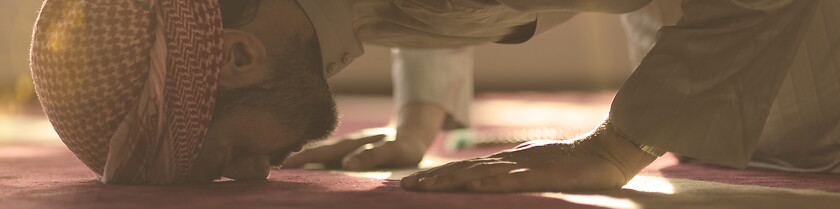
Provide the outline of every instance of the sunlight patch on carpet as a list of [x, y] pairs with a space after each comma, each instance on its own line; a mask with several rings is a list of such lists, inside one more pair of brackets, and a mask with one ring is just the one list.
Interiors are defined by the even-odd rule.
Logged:
[[634, 209], [641, 208], [637, 203], [632, 200], [623, 198], [617, 198], [604, 195], [576, 194], [570, 194], [555, 192], [548, 192], [544, 193], [538, 193], [537, 196], [559, 199], [570, 202], [579, 204], [595, 206], [617, 209]]

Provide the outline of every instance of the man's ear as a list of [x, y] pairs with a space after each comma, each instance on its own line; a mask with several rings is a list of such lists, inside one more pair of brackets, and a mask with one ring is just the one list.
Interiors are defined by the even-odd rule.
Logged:
[[235, 29], [224, 29], [224, 62], [220, 74], [220, 79], [219, 84], [223, 87], [234, 88], [246, 86], [260, 82], [266, 79], [270, 69], [268, 68], [266, 48], [263, 42], [251, 33]]

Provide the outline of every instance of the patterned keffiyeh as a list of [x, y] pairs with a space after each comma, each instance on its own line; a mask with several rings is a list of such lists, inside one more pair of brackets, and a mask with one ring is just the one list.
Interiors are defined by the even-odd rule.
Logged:
[[218, 2], [210, 0], [46, 0], [34, 30], [31, 53], [31, 66], [37, 92], [43, 108], [62, 140], [75, 155], [107, 183], [128, 184], [166, 184], [183, 182], [200, 149], [210, 122], [215, 100], [219, 71], [222, 61], [222, 25]]

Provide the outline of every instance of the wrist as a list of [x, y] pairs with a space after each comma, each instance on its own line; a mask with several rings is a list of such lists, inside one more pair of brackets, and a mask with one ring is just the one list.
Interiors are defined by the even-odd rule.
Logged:
[[604, 128], [607, 129], [606, 131], [610, 132], [615, 135], [619, 138], [623, 139], [633, 144], [642, 151], [652, 156], [659, 158], [667, 152], [657, 148], [653, 146], [646, 145], [627, 138], [625, 134], [619, 129], [612, 124], [608, 119], [604, 123]]
[[623, 136], [619, 130], [613, 127], [607, 119], [586, 141], [591, 141], [596, 147], [603, 151], [596, 151], [601, 157], [611, 162], [623, 172], [627, 181], [628, 181], [638, 173], [645, 167], [654, 161], [658, 157], [641, 149], [637, 144]]
[[409, 141], [418, 142], [417, 145], [421, 145], [424, 147], [429, 147], [442, 127], [445, 117], [445, 111], [438, 107], [430, 104], [422, 103], [416, 103], [405, 106], [399, 112], [396, 127], [396, 138], [402, 141]]

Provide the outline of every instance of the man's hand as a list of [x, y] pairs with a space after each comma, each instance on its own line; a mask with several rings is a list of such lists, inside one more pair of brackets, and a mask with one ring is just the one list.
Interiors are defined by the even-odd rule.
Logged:
[[428, 191], [440, 191], [463, 190], [482, 192], [554, 191], [579, 191], [612, 189], [621, 187], [656, 158], [636, 147], [633, 143], [602, 127], [592, 134], [581, 139], [564, 141], [544, 140], [523, 143], [515, 148], [485, 157], [450, 163], [403, 178], [401, 182], [402, 187], [409, 190]]
[[296, 168], [301, 167], [307, 163], [322, 163], [329, 167], [336, 167], [351, 170], [364, 170], [381, 167], [398, 167], [413, 166], [418, 164], [426, 151], [426, 147], [421, 146], [408, 139], [404, 140], [396, 140], [395, 132], [393, 128], [385, 127], [379, 128], [367, 129], [351, 134], [335, 143], [323, 145], [307, 149], [288, 158], [283, 164], [283, 168]]
[[445, 115], [443, 110], [435, 106], [424, 104], [407, 105], [397, 116], [397, 128], [387, 128], [367, 129], [349, 135], [335, 143], [309, 148], [288, 158], [282, 165], [286, 168], [296, 168], [301, 167], [307, 163], [322, 163], [329, 167], [339, 167], [349, 170], [365, 170], [388, 167], [399, 167], [416, 166], [421, 160], [442, 126]]

